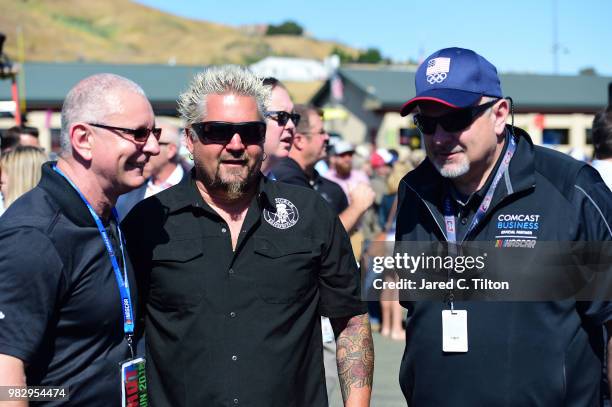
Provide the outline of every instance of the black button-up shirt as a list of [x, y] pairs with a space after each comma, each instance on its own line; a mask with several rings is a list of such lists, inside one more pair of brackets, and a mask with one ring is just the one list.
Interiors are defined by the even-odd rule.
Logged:
[[147, 369], [151, 406], [185, 406], [327, 406], [322, 353], [320, 316], [345, 317], [366, 313], [359, 296], [359, 278], [348, 236], [328, 205], [314, 191], [261, 178], [258, 191], [248, 210], [234, 252], [228, 224], [204, 202], [193, 181], [189, 179], [140, 203], [123, 223], [146, 308]]

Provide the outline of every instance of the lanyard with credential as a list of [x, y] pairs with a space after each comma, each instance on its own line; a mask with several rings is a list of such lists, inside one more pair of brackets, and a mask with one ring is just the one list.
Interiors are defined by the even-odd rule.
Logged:
[[[503, 174], [507, 169], [516, 149], [516, 141], [511, 134], [508, 138], [509, 144], [503, 159], [498, 168], [494, 178], [481, 203], [478, 209], [474, 215], [465, 235], [463, 241], [475, 229], [485, 215], [489, 207], [496, 188]], [[456, 245], [457, 241], [455, 222], [455, 216], [450, 197], [448, 195], [444, 201], [444, 217], [447, 243], [450, 243], [449, 250], [453, 256], [458, 254]], [[451, 309], [453, 308], [453, 296], [451, 291], [449, 298]]]
[[107, 232], [100, 218], [75, 184], [55, 165], [53, 167], [54, 171], [61, 175], [74, 189], [78, 194], [87, 207], [95, 222], [103, 240], [112, 265], [118, 286], [121, 299], [122, 311], [124, 322], [123, 326], [125, 337], [131, 353], [131, 357], [134, 358], [133, 340], [134, 328], [133, 309], [130, 294], [129, 283], [127, 273], [127, 268], [124, 251], [122, 234], [119, 225], [118, 216], [114, 207], [112, 212], [116, 222], [120, 248], [123, 264], [123, 273], [118, 264], [114, 250]]

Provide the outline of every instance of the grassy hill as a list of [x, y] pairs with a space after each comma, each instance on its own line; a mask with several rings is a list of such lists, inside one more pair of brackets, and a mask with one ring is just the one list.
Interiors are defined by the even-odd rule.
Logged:
[[171, 61], [177, 64], [200, 65], [226, 63], [248, 64], [270, 55], [294, 56], [321, 59], [330, 54], [335, 45], [352, 55], [359, 53], [355, 49], [331, 42], [319, 41], [313, 38], [288, 36], [276, 36], [270, 37], [248, 33], [236, 28], [199, 20], [186, 19], [126, 0], [0, 0], [0, 29], [7, 37], [4, 50], [14, 61], [19, 59], [17, 40], [18, 29], [23, 33], [25, 61], [70, 61], [128, 63], [167, 63]]

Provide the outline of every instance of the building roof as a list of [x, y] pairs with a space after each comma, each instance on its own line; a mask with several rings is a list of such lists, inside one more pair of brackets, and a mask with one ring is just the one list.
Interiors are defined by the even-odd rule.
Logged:
[[[500, 78], [504, 95], [512, 97], [518, 111], [565, 112], [594, 112], [603, 109], [608, 103], [608, 86], [612, 81], [612, 77], [584, 75], [576, 76], [522, 74], [501, 74]], [[375, 69], [371, 68], [348, 67], [339, 69], [339, 73], [344, 82], [349, 82], [365, 93], [369, 101], [368, 105], [374, 109], [385, 110], [399, 110], [402, 104], [409, 99], [415, 96], [414, 78], [416, 73], [412, 68], [380, 67]], [[322, 104], [328, 96], [329, 83], [326, 83], [313, 98], [313, 103]]]
[[[176, 100], [179, 94], [186, 89], [193, 76], [204, 68], [200, 66], [136, 64], [49, 63], [33, 63], [25, 63], [22, 69], [25, 80], [25, 93], [28, 109], [59, 109], [66, 94], [78, 81], [92, 74], [106, 72], [114, 73], [129, 78], [142, 86], [153, 105], [157, 113], [175, 114]], [[504, 94], [513, 98], [517, 111], [562, 112], [586, 112], [590, 113], [603, 109], [608, 103], [608, 86], [612, 81], [612, 77], [592, 76], [563, 76], [524, 74], [501, 74], [502, 87]], [[399, 111], [400, 105], [415, 95], [413, 68], [383, 66], [374, 68], [370, 67], [365, 68], [352, 66], [339, 69], [340, 75], [344, 81], [352, 84], [367, 95], [368, 105], [373, 109]], [[0, 100], [11, 100], [11, 85], [9, 80], [1, 80], [0, 85]], [[313, 103], [322, 104], [327, 97], [329, 86], [328, 81], [313, 97]]]
[[[195, 74], [204, 68], [200, 66], [142, 65], [134, 64], [119, 65], [113, 64], [71, 63], [25, 63], [21, 72], [25, 79], [25, 93], [28, 110], [37, 109], [59, 109], [67, 93], [77, 82], [86, 77], [98, 73], [112, 73], [120, 75], [132, 80], [142, 86], [157, 112], [176, 111], [176, 101], [180, 93], [185, 90]], [[9, 80], [1, 80], [0, 85], [0, 100], [11, 100], [11, 84]]]

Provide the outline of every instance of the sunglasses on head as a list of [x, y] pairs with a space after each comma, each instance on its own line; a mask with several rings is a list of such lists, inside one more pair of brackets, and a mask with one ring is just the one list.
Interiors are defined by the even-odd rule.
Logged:
[[154, 128], [150, 129], [145, 127], [135, 129], [125, 128], [93, 123], [87, 123], [91, 126], [104, 129], [114, 131], [118, 131], [130, 135], [132, 139], [136, 142], [141, 143], [145, 143], [148, 139], [152, 133], [156, 140], [159, 140], [161, 136], [162, 130], [161, 128]]
[[289, 119], [291, 119], [296, 127], [298, 126], [301, 116], [297, 113], [291, 113], [284, 111], [269, 111], [266, 113], [266, 117], [271, 119], [277, 122], [281, 127], [287, 124]]
[[438, 124], [445, 130], [449, 132], [457, 132], [463, 130], [471, 125], [477, 117], [487, 109], [495, 104], [499, 99], [497, 99], [481, 105], [477, 105], [472, 107], [457, 109], [456, 110], [441, 116], [436, 117], [426, 116], [422, 114], [415, 114], [413, 118], [416, 127], [424, 134], [431, 134], [435, 133]]
[[266, 126], [265, 122], [261, 121], [239, 122], [238, 123], [218, 121], [207, 121], [192, 124], [191, 126], [202, 144], [220, 144], [225, 145], [229, 143], [235, 134], [239, 134], [244, 145], [261, 144], [265, 141]]

